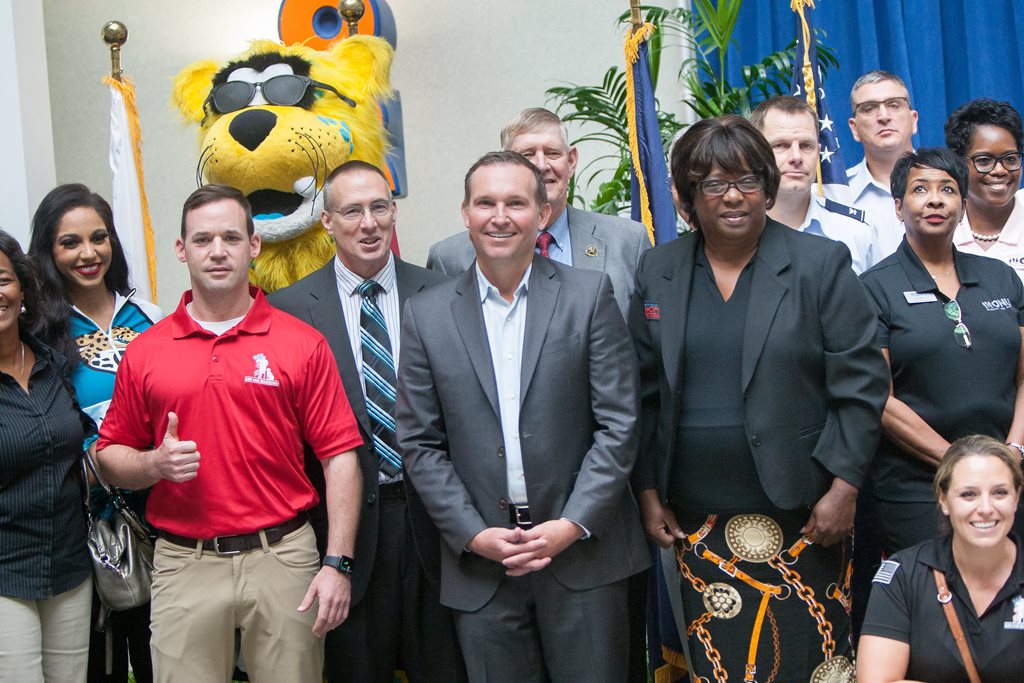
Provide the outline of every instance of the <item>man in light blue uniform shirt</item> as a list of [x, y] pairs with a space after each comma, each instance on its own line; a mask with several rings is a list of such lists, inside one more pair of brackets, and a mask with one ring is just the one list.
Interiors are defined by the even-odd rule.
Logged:
[[904, 230], [902, 223], [896, 216], [890, 188], [890, 174], [897, 160], [904, 154], [913, 150], [912, 137], [917, 131], [918, 112], [911, 107], [908, 90], [901, 78], [889, 72], [877, 70], [866, 73], [855, 82], [851, 92], [852, 115], [849, 121], [852, 136], [863, 145], [865, 159], [847, 171], [855, 207], [865, 211], [865, 220], [875, 226], [876, 232], [872, 259], [877, 262], [894, 253], [903, 238]]
[[791, 96], [780, 96], [764, 101], [752, 112], [751, 121], [767, 139], [773, 150], [781, 175], [781, 180], [775, 204], [768, 212], [770, 217], [799, 231], [821, 236], [844, 243], [850, 251], [854, 271], [859, 274], [873, 264], [872, 246], [874, 235], [874, 228], [862, 221], [863, 212], [818, 196], [812, 189], [816, 176], [817, 158], [820, 152], [817, 114], [804, 100]]

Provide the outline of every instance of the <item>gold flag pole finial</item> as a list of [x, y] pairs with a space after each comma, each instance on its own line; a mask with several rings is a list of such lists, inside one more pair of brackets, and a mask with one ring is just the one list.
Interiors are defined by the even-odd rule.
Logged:
[[128, 29], [122, 22], [114, 20], [106, 23], [102, 30], [102, 39], [110, 46], [111, 76], [115, 80], [120, 81], [123, 73], [120, 61], [121, 46], [128, 41]]
[[338, 11], [347, 24], [349, 36], [358, 34], [358, 23], [365, 13], [365, 5], [363, 0], [341, 0], [338, 5]]
[[640, 0], [630, 0], [630, 20], [632, 31], [636, 31], [643, 25], [643, 21], [640, 8]]

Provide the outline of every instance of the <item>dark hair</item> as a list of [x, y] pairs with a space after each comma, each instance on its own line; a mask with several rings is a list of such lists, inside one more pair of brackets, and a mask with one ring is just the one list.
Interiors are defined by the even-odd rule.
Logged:
[[26, 311], [19, 317], [19, 329], [26, 331], [31, 331], [36, 321], [40, 305], [40, 293], [33, 262], [23, 251], [18, 241], [8, 233], [0, 229], [0, 251], [11, 261], [14, 273], [18, 280], [22, 293], [22, 304]]
[[525, 157], [517, 152], [503, 150], [488, 153], [483, 156], [472, 165], [466, 174], [464, 180], [464, 205], [468, 204], [470, 197], [470, 179], [479, 168], [489, 166], [521, 166], [529, 170], [535, 178], [535, 190], [534, 194], [537, 205], [541, 207], [548, 202], [543, 176], [536, 166]]
[[387, 177], [379, 167], [365, 161], [359, 160], [349, 160], [338, 166], [332, 170], [325, 180], [322, 189], [324, 205], [325, 210], [330, 211], [329, 202], [330, 194], [330, 190], [334, 182], [340, 177], [347, 174], [358, 171], [363, 171], [375, 173], [383, 179], [388, 189], [389, 198], [391, 195], [391, 187]]
[[902, 200], [905, 196], [910, 168], [916, 168], [920, 169], [929, 168], [945, 172], [956, 181], [961, 198], [967, 197], [968, 181], [968, 174], [964, 159], [945, 148], [923, 148], [907, 153], [898, 159], [891, 174], [890, 185], [893, 198]]
[[956, 109], [949, 117], [944, 125], [945, 145], [960, 157], [967, 157], [977, 125], [993, 125], [1004, 129], [1013, 137], [1018, 151], [1024, 148], [1024, 132], [1020, 115], [1014, 107], [1007, 102], [984, 98], [971, 101]]
[[773, 207], [780, 182], [780, 173], [776, 164], [774, 153], [764, 136], [746, 119], [734, 114], [700, 120], [689, 127], [673, 146], [669, 157], [673, 182], [683, 209], [689, 216], [689, 221], [694, 228], [699, 228], [694, 207], [694, 195], [699, 181], [704, 180], [716, 164], [723, 172], [736, 174], [748, 172], [762, 179], [768, 208]]
[[28, 252], [36, 266], [40, 288], [45, 294], [36, 313], [33, 331], [40, 339], [70, 360], [75, 367], [79, 361], [77, 346], [70, 335], [70, 308], [72, 303], [67, 293], [67, 284], [57, 267], [53, 254], [59, 225], [66, 214], [77, 208], [92, 208], [99, 216], [107, 230], [111, 249], [111, 261], [103, 282], [108, 290], [126, 296], [130, 293], [129, 269], [126, 257], [115, 228], [111, 207], [105, 199], [80, 183], [58, 185], [44, 197], [33, 216], [30, 243]]
[[205, 205], [224, 200], [235, 201], [244, 209], [247, 233], [250, 238], [254, 235], [254, 223], [250, 204], [245, 195], [238, 189], [227, 185], [212, 183], [200, 187], [191, 194], [184, 202], [181, 216], [180, 235], [183, 240], [186, 236], [186, 218], [188, 213]]
[[789, 95], [780, 95], [768, 99], [760, 103], [751, 113], [749, 120], [757, 129], [763, 133], [765, 118], [770, 111], [779, 111], [786, 114], [804, 114], [810, 117], [815, 127], [819, 124], [816, 111], [803, 99]]

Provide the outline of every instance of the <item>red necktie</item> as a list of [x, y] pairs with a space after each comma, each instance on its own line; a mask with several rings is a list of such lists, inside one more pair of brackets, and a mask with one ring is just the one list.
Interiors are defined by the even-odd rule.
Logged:
[[541, 231], [538, 235], [537, 240], [537, 244], [539, 248], [539, 252], [542, 257], [549, 258], [549, 247], [554, 242], [554, 238], [548, 231]]

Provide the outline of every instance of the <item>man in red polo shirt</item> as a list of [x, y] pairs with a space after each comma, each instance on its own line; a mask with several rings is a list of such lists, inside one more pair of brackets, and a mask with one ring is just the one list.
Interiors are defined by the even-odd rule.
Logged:
[[[259, 289], [248, 287], [248, 265], [261, 249], [247, 200], [239, 191], [212, 184], [195, 191], [184, 204], [177, 256], [188, 266], [192, 289], [184, 294], [176, 311], [137, 339], [124, 356], [98, 446], [101, 466], [113, 484], [135, 489], [151, 487], [146, 516], [161, 533], [155, 549], [151, 647], [157, 681], [228, 681], [235, 662], [235, 631], [239, 631], [243, 659], [255, 681], [321, 681], [323, 661], [322, 635], [342, 622], [348, 613], [353, 546], [358, 519], [361, 481], [354, 449], [362, 442], [326, 340], [313, 328], [268, 305]], [[308, 443], [324, 467], [329, 527], [328, 549], [322, 567], [306, 512], [318, 499], [303, 469], [303, 443]]]

